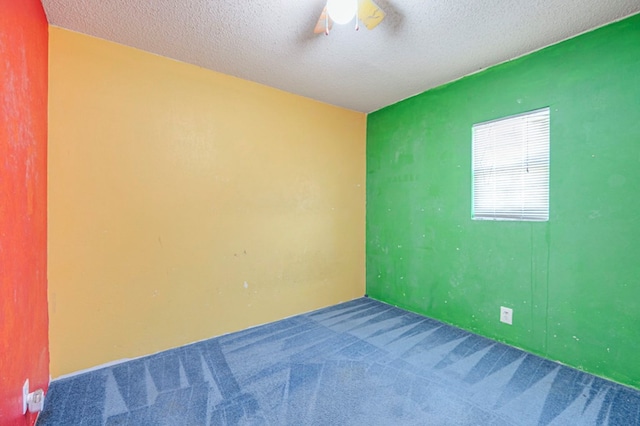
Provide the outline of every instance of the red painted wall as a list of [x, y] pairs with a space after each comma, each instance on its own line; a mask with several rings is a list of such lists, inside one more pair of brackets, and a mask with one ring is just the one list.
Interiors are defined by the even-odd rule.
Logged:
[[40, 0], [0, 0], [0, 426], [34, 424], [35, 415], [22, 416], [22, 385], [28, 377], [32, 389], [47, 388], [49, 379], [46, 234], [47, 212], [47, 134], [48, 24]]

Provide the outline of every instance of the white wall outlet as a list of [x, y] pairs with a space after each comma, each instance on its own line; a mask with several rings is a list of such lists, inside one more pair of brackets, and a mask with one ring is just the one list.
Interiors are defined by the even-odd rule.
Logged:
[[41, 389], [37, 389], [36, 391], [29, 393], [28, 398], [28, 408], [29, 412], [33, 413], [37, 413], [43, 411], [44, 399], [44, 391]]
[[22, 392], [22, 399], [23, 403], [22, 408], [22, 415], [26, 414], [27, 410], [28, 403], [29, 397], [29, 379], [26, 379], [23, 385]]
[[511, 308], [509, 308], [501, 306], [500, 309], [500, 321], [507, 324], [512, 325], [512, 321], [513, 311]]

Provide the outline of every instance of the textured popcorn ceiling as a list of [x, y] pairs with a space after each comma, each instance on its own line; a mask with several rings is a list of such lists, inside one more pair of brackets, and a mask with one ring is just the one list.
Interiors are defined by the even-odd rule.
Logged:
[[640, 0], [375, 0], [387, 13], [387, 19], [372, 32], [362, 27], [357, 33], [352, 26], [335, 26], [329, 36], [313, 35], [313, 27], [324, 5], [325, 0], [42, 0], [50, 24], [109, 40], [354, 110], [369, 112], [487, 67], [522, 55], [640, 11]]

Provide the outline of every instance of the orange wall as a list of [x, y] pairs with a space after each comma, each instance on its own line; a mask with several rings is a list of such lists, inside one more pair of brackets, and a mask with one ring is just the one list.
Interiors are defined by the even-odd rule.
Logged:
[[362, 296], [364, 292], [365, 115], [321, 103], [102, 40], [56, 28], [50, 28], [49, 273], [51, 368], [53, 377], [115, 360], [143, 355]]
[[31, 390], [47, 388], [49, 360], [47, 331], [48, 323], [47, 313], [46, 240], [47, 114], [47, 20], [39, 0], [0, 0], [0, 425], [32, 424], [36, 417], [22, 414], [22, 386], [26, 378], [30, 380]]

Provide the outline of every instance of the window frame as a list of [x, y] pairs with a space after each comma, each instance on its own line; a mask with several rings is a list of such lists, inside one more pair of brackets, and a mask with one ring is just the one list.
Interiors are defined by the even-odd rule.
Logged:
[[471, 149], [472, 199], [471, 214], [472, 220], [543, 222], [549, 220], [550, 162], [550, 107], [538, 109], [479, 123], [473, 124]]

